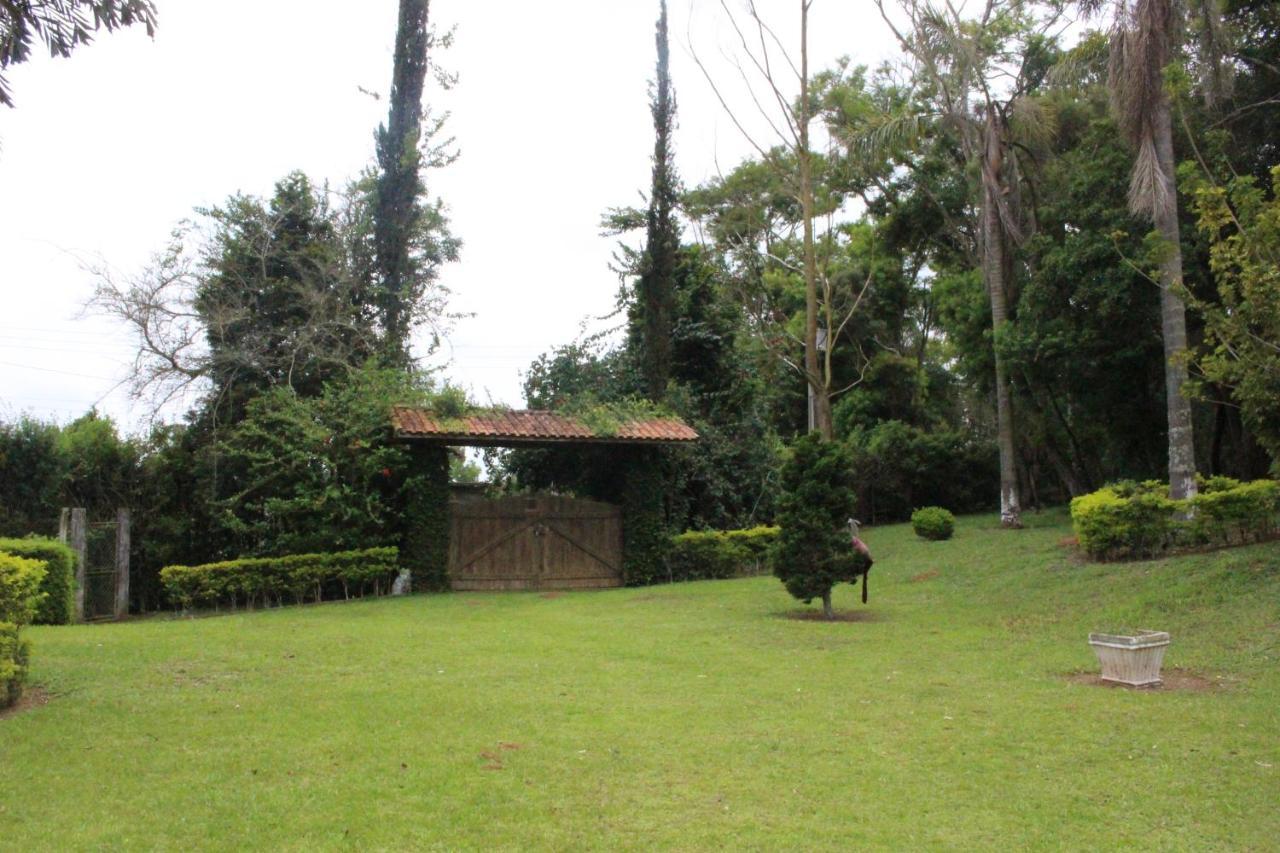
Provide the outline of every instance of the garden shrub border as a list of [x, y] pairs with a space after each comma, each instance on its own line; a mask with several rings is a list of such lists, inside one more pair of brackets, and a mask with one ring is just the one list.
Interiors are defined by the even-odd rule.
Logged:
[[668, 560], [670, 576], [673, 581], [720, 579], [772, 573], [772, 555], [780, 533], [778, 527], [758, 526], [753, 528], [724, 531], [688, 531], [672, 537]]
[[1199, 479], [1200, 492], [1189, 499], [1175, 500], [1168, 496], [1168, 485], [1159, 481], [1122, 481], [1071, 500], [1071, 517], [1079, 545], [1090, 558], [1101, 560], [1145, 559], [1179, 551], [1247, 544], [1269, 538], [1280, 532], [1280, 482], [1266, 479], [1244, 483], [1224, 476]]
[[53, 539], [34, 537], [20, 539], [14, 538], [0, 538], [0, 552], [43, 562], [47, 571], [41, 586], [44, 597], [39, 603], [32, 624], [71, 624], [75, 614], [76, 560], [75, 552], [66, 544]]
[[16, 703], [20, 698], [29, 663], [29, 643], [19, 635], [21, 627], [30, 622], [45, 594], [40, 590], [46, 573], [45, 565], [40, 561], [0, 552], [0, 708], [6, 708]]
[[389, 592], [399, 569], [398, 561], [399, 549], [393, 546], [349, 551], [232, 560], [193, 566], [172, 565], [160, 570], [160, 579], [169, 597], [186, 611], [199, 606], [218, 608], [225, 603], [234, 609], [242, 603], [251, 610], [256, 605], [283, 605], [287, 596], [295, 603], [316, 602], [335, 597], [349, 598], [353, 591], [361, 597], [371, 588], [375, 596]]

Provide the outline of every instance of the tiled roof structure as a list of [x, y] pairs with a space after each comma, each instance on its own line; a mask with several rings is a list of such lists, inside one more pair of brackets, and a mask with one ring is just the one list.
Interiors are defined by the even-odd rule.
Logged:
[[679, 418], [639, 418], [622, 423], [614, 434], [599, 435], [575, 417], [541, 410], [515, 411], [485, 411], [454, 419], [437, 418], [428, 410], [406, 407], [394, 407], [392, 415], [392, 424], [397, 438], [430, 440], [461, 445], [494, 445], [582, 443], [662, 444], [695, 442], [700, 436]]

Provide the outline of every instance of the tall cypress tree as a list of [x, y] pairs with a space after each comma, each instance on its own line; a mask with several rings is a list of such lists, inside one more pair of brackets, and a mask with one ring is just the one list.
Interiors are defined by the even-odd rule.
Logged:
[[411, 250], [411, 243], [421, 214], [418, 202], [424, 191], [421, 173], [422, 102], [427, 64], [429, 0], [400, 0], [388, 124], [379, 128], [376, 137], [379, 168], [374, 216], [375, 248], [380, 287], [379, 312], [383, 327], [386, 358], [393, 363], [408, 363], [408, 339], [417, 292], [415, 287], [417, 272]]
[[659, 402], [664, 398], [672, 367], [672, 343], [671, 338], [676, 268], [680, 244], [680, 231], [675, 215], [679, 181], [674, 168], [672, 145], [676, 106], [669, 73], [669, 52], [666, 1], [662, 0], [655, 38], [657, 51], [656, 78], [651, 90], [651, 109], [655, 131], [651, 190], [646, 223], [646, 244], [640, 263], [640, 276], [637, 286], [637, 302], [632, 318], [632, 337], [639, 340], [641, 366], [645, 393], [652, 401]]

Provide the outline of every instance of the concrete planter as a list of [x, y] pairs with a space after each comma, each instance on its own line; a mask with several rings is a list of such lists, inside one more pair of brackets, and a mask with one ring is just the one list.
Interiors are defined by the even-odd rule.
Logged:
[[1133, 635], [1116, 635], [1093, 633], [1089, 634], [1089, 642], [1099, 659], [1102, 680], [1116, 682], [1134, 686], [1152, 686], [1161, 684], [1160, 671], [1166, 649], [1170, 642], [1170, 635], [1166, 632], [1140, 631]]

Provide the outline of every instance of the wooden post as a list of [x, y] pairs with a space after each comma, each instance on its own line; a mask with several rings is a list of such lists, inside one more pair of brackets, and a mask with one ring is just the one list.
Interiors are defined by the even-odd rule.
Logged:
[[59, 525], [58, 540], [64, 544], [68, 542], [70, 518], [70, 509], [65, 507], [60, 509]]
[[130, 509], [118, 507], [116, 517], [115, 585], [114, 618], [119, 619], [127, 617], [129, 604], [130, 522]]
[[87, 556], [87, 525], [86, 510], [82, 508], [71, 508], [70, 513], [69, 536], [69, 544], [76, 555], [75, 621], [80, 622], [84, 621], [86, 588]]

